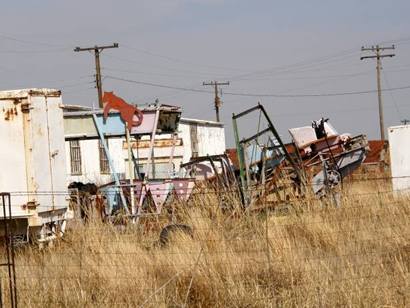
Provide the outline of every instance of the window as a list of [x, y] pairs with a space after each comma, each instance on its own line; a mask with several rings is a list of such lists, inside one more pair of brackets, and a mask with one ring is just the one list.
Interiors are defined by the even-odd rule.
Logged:
[[191, 152], [192, 152], [191, 156], [194, 157], [198, 157], [198, 135], [197, 128], [198, 130], [197, 124], [192, 124], [188, 127], [190, 127], [191, 148]]
[[[104, 150], [104, 146], [100, 139], [99, 141], [99, 151], [100, 169], [100, 173], [103, 174], [109, 174], [110, 172], [110, 168], [108, 159]], [[107, 149], [108, 147], [108, 142], [106, 141]]]
[[81, 159], [81, 151], [80, 144], [79, 140], [71, 140], [70, 143], [70, 148], [71, 168], [71, 174], [75, 175], [79, 175], [82, 174]]

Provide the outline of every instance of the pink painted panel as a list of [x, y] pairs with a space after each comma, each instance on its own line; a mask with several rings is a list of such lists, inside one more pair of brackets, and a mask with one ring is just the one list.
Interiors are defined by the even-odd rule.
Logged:
[[146, 189], [151, 192], [152, 197], [157, 210], [157, 213], [160, 214], [162, 209], [162, 207], [166, 200], [169, 194], [172, 189], [172, 182], [168, 181], [161, 181], [159, 182], [150, 182], [145, 185], [147, 185]]
[[[152, 133], [154, 129], [155, 117], [156, 112], [155, 110], [153, 111], [143, 111], [143, 119], [142, 123], [138, 126], [136, 127], [132, 127], [131, 132], [131, 134], [150, 134]], [[135, 120], [139, 119], [135, 116], [134, 117], [134, 121]]]
[[183, 201], [187, 201], [190, 196], [195, 185], [195, 180], [194, 178], [180, 179], [176, 178], [171, 180], [173, 185], [173, 188], [179, 200]]

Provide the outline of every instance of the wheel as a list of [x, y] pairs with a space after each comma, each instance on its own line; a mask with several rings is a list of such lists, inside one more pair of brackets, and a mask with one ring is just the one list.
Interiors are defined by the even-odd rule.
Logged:
[[174, 233], [181, 232], [185, 234], [190, 236], [192, 239], [193, 235], [193, 231], [191, 227], [187, 225], [181, 224], [172, 224], [165, 227], [161, 230], [159, 238], [159, 242], [160, 246], [165, 246], [169, 243], [170, 235]]

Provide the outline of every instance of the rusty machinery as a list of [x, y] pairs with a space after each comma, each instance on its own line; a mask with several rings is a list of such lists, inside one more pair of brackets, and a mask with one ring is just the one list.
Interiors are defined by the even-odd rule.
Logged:
[[[292, 138], [292, 143], [285, 145], [282, 140], [262, 105], [259, 104], [238, 114], [233, 114], [233, 123], [239, 167], [240, 186], [243, 196], [243, 203], [245, 207], [272, 204], [286, 203], [294, 198], [303, 197], [309, 188], [316, 196], [321, 197], [331, 192], [342, 183], [343, 178], [350, 174], [364, 161], [368, 148], [367, 138], [363, 135], [352, 137], [346, 134], [340, 136], [329, 123], [327, 119], [322, 118], [318, 121], [314, 121], [311, 126], [290, 129], [289, 132]], [[252, 113], [258, 113], [257, 129], [250, 137], [241, 137], [238, 127], [238, 120], [250, 115]]]
[[[293, 187], [297, 186], [301, 187], [305, 182], [305, 175], [300, 161], [296, 155], [290, 153], [280, 137], [263, 106], [259, 104], [238, 114], [233, 114], [232, 118], [238, 158], [239, 164], [239, 169], [240, 185], [243, 197], [244, 206], [248, 207], [255, 204], [263, 197], [265, 202], [275, 202], [286, 201], [290, 195], [294, 195]], [[251, 136], [240, 138], [238, 120], [255, 113], [258, 113], [258, 122], [257, 129]], [[266, 200], [266, 195], [271, 195], [273, 198]]]

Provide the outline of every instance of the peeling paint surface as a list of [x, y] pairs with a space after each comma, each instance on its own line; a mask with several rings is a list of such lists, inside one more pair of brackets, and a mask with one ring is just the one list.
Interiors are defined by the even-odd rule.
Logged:
[[[177, 135], [172, 163], [173, 163], [172, 171], [169, 164], [169, 160], [172, 150], [172, 139], [170, 134], [159, 134], [156, 136], [154, 149], [154, 162], [157, 178], [170, 178], [172, 174], [178, 173], [180, 169], [180, 164], [190, 161], [192, 154], [192, 147], [190, 129], [191, 125], [197, 125], [197, 142], [198, 152], [200, 156], [223, 154], [226, 148], [225, 143], [225, 133], [223, 125], [217, 122], [181, 118]], [[69, 141], [66, 141], [66, 150], [67, 163], [66, 170], [68, 175], [67, 184], [76, 181], [85, 183], [92, 182], [100, 185], [108, 183], [112, 181], [112, 175], [101, 173], [99, 163], [98, 140], [79, 138], [80, 142], [82, 161], [82, 175], [70, 175], [70, 154]], [[127, 146], [124, 138], [114, 137], [107, 139], [110, 153], [117, 171], [122, 179], [128, 178], [128, 169]], [[144, 136], [137, 142], [131, 142], [134, 155], [140, 165], [144, 165], [147, 161], [149, 153], [149, 145], [150, 141], [148, 136]], [[70, 118], [70, 126], [74, 127], [76, 125], [73, 117], [66, 117], [65, 121]], [[71, 130], [66, 132], [66, 139], [71, 140]], [[78, 131], [78, 135], [86, 136], [87, 128], [84, 132]]]
[[401, 126], [388, 127], [388, 134], [390, 154], [391, 168], [393, 189], [396, 191], [410, 190], [410, 157], [409, 153], [410, 149], [410, 125], [399, 125]]
[[51, 210], [60, 209], [65, 209], [67, 205], [66, 197], [63, 193], [67, 191], [66, 182], [64, 140], [63, 116], [60, 92], [55, 90], [33, 89], [29, 90], [6, 91], [0, 92], [0, 110], [12, 110], [13, 116], [8, 119], [0, 116], [0, 139], [2, 143], [2, 149], [0, 153], [0, 166], [2, 173], [0, 180], [0, 191], [12, 192], [12, 216], [31, 215], [26, 204], [30, 202], [35, 205], [36, 213], [44, 213]]

